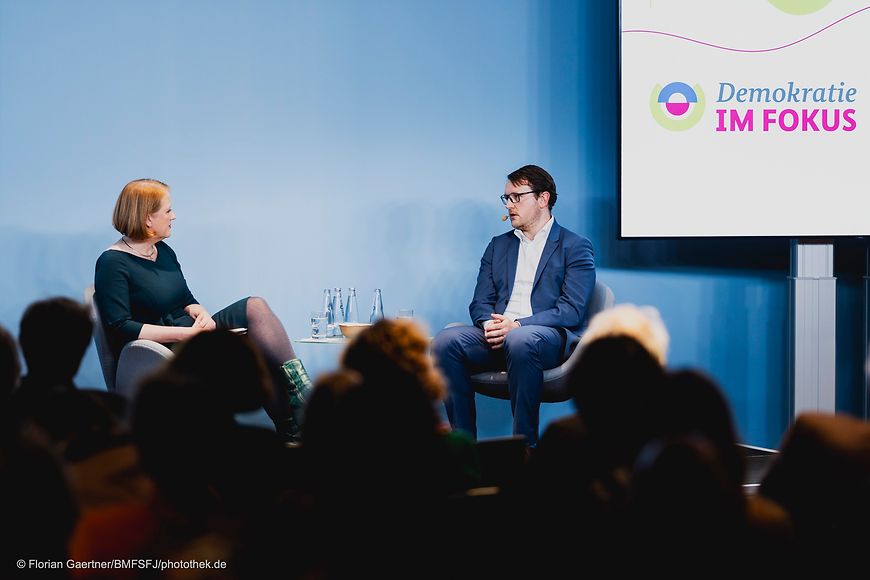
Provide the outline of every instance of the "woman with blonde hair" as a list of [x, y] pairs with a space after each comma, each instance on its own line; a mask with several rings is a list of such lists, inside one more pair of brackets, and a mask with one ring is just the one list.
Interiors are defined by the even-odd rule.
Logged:
[[212, 314], [195, 299], [188, 286], [175, 253], [165, 241], [171, 234], [175, 213], [172, 208], [169, 185], [153, 179], [138, 179], [126, 184], [116, 201], [112, 222], [122, 237], [100, 255], [96, 264], [94, 297], [109, 339], [117, 354], [128, 341], [148, 339], [163, 343], [179, 343], [199, 333], [217, 328], [247, 328], [248, 337], [259, 346], [272, 370], [281, 376], [284, 387], [276, 390], [278, 400], [267, 410], [275, 423], [276, 429], [292, 441], [299, 436], [304, 403], [310, 389], [310, 382], [301, 361], [294, 352], [284, 327], [262, 297], [244, 298]]

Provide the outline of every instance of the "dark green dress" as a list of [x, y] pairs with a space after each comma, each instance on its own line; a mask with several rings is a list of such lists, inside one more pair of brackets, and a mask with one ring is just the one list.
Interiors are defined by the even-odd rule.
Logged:
[[[156, 244], [158, 255], [155, 262], [123, 251], [105, 250], [96, 261], [94, 298], [109, 339], [117, 356], [125, 344], [138, 338], [143, 324], [191, 327], [194, 321], [184, 310], [186, 306], [198, 303], [188, 288], [175, 253], [167, 244], [161, 241]], [[212, 315], [218, 328], [232, 328], [247, 327], [246, 305], [248, 298], [244, 298]]]

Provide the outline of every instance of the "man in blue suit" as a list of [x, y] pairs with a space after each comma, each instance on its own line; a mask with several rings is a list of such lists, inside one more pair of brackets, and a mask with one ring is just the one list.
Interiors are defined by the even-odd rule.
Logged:
[[513, 230], [492, 239], [482, 257], [473, 299], [469, 307], [473, 326], [448, 327], [437, 335], [432, 346], [433, 353], [447, 380], [449, 391], [447, 403], [448, 418], [453, 426], [476, 436], [475, 395], [469, 379], [471, 374], [490, 370], [507, 370], [514, 433], [525, 435], [530, 446], [535, 446], [538, 438], [539, 409], [544, 370], [558, 366], [569, 354], [585, 322], [587, 305], [595, 284], [593, 248], [589, 240], [557, 225], [552, 215], [557, 196], [555, 183], [549, 173], [537, 166], [527, 165], [509, 174], [501, 199], [508, 210]]

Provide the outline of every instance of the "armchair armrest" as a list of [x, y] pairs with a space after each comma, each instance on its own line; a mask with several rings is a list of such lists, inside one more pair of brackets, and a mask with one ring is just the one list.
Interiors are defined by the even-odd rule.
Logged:
[[130, 399], [134, 399], [140, 382], [146, 376], [158, 370], [166, 361], [172, 357], [172, 351], [167, 347], [155, 341], [143, 339], [137, 339], [125, 345], [119, 356], [115, 381], [116, 392]]

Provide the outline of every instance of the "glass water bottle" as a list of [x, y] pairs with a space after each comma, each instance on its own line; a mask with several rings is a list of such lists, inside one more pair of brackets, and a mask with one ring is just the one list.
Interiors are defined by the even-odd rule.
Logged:
[[345, 317], [344, 306], [342, 301], [341, 288], [337, 287], [333, 289], [332, 306], [334, 323], [331, 328], [332, 331], [330, 336], [341, 336], [341, 332], [339, 325], [345, 322]]
[[379, 320], [384, 318], [384, 312], [382, 298], [381, 289], [375, 289], [374, 292], [371, 312], [370, 317], [370, 323], [374, 324]]
[[327, 324], [334, 324], [334, 318], [332, 312], [332, 302], [331, 293], [330, 289], [327, 288], [323, 290], [321, 304], [321, 311], [325, 312], [327, 316]]
[[359, 323], [359, 313], [355, 288], [351, 287], [348, 291], [348, 296], [345, 311], [345, 321], [349, 323]]

